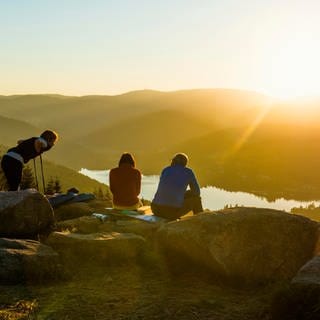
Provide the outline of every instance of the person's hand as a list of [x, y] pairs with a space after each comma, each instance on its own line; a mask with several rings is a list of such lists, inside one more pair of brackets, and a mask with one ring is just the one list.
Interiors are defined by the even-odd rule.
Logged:
[[42, 150], [43, 149], [47, 146], [44, 145], [45, 142], [40, 139], [36, 139], [34, 143], [34, 146], [37, 153], [40, 154]]

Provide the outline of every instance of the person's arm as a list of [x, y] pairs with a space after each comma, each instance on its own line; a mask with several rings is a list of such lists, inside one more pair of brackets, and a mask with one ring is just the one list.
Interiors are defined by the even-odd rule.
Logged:
[[196, 178], [195, 175], [192, 170], [191, 170], [189, 186], [190, 186], [190, 189], [193, 194], [197, 196], [200, 196], [200, 187]]
[[42, 150], [46, 148], [47, 146], [47, 144], [45, 140], [41, 138], [39, 138], [35, 140], [34, 145], [36, 151], [39, 155], [42, 151]]
[[136, 187], [136, 195], [138, 196], [140, 194], [141, 190], [141, 172], [139, 171], [137, 172]]
[[111, 192], [113, 193], [114, 191], [113, 185], [114, 177], [113, 170], [111, 169], [109, 173], [109, 187]]

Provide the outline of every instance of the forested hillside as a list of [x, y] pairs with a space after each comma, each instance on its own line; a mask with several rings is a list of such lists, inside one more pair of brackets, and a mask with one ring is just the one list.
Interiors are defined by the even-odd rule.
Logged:
[[[72, 187], [76, 187], [80, 192], [86, 192], [95, 193], [99, 191], [100, 188], [105, 195], [109, 193], [109, 189], [107, 186], [85, 176], [72, 169], [54, 163], [50, 161], [44, 160], [43, 163], [44, 175], [45, 187], [50, 180], [58, 180], [60, 183], [62, 192], [65, 192]], [[39, 158], [35, 158], [36, 166], [36, 170], [38, 179], [39, 189], [42, 193], [43, 189], [43, 185], [41, 171], [41, 167]], [[35, 182], [34, 165], [32, 159], [27, 165], [32, 172], [32, 176]], [[6, 146], [0, 145], [0, 159], [5, 152], [8, 148]], [[0, 180], [3, 176], [0, 167]], [[44, 154], [44, 159], [46, 159]]]

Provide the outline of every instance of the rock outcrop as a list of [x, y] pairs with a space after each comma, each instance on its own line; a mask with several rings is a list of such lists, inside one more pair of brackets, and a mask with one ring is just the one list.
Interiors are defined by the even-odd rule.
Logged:
[[152, 242], [154, 236], [156, 232], [162, 225], [162, 223], [158, 222], [148, 222], [135, 219], [131, 218], [133, 219], [119, 220], [115, 222], [114, 221], [112, 227], [110, 223], [104, 223], [100, 225], [100, 231], [108, 231], [111, 227], [114, 231], [118, 232], [123, 233], [133, 233], [139, 235], [143, 237], [147, 240]]
[[127, 261], [136, 259], [145, 249], [145, 240], [141, 237], [133, 234], [115, 233], [117, 232], [107, 233], [96, 233], [84, 234], [64, 232], [52, 232], [45, 242], [59, 253], [66, 264], [70, 262], [74, 263], [75, 261], [81, 264], [86, 262], [93, 263], [102, 263], [106, 265], [115, 265]]
[[162, 224], [160, 223], [153, 223], [140, 220], [129, 217], [125, 215], [121, 216], [122, 215], [100, 214], [105, 219], [100, 219], [94, 216], [84, 216], [79, 218], [68, 220], [61, 221], [57, 223], [57, 231], [70, 231], [70, 232], [86, 234], [93, 233], [106, 232], [133, 233], [142, 236], [147, 239], [152, 239], [156, 231]]
[[55, 217], [57, 221], [61, 221], [68, 220], [84, 216], [88, 216], [92, 214], [95, 210], [86, 202], [78, 202], [74, 203], [67, 203], [62, 205], [57, 208], [54, 209]]
[[61, 267], [59, 263], [59, 255], [51, 248], [36, 241], [30, 240], [19, 240], [0, 238], [0, 283], [5, 284], [14, 284], [23, 282], [34, 283], [42, 283], [59, 277], [61, 272]]
[[309, 261], [301, 268], [288, 286], [279, 291], [274, 295], [271, 308], [272, 312], [272, 319], [277, 320], [284, 320], [299, 319], [303, 320], [314, 319], [320, 319], [320, 256], [316, 256]]
[[[100, 231], [99, 229], [103, 222], [93, 216], [84, 216], [77, 218], [68, 220], [64, 220], [57, 223], [56, 227], [56, 231], [68, 231], [74, 233], [88, 234], [91, 233], [97, 233]], [[110, 228], [108, 231], [112, 231]]]
[[315, 256], [315, 257], [306, 263], [298, 272], [292, 280], [291, 283], [294, 285], [300, 285], [316, 287], [316, 285], [319, 289], [319, 294], [320, 292], [320, 256]]
[[40, 234], [47, 234], [52, 230], [54, 223], [54, 215], [53, 210], [48, 201], [43, 195], [34, 189], [27, 189], [29, 190], [5, 192], [0, 192], [0, 236], [10, 238], [35, 238]]
[[[205, 267], [215, 275], [242, 283], [261, 283], [272, 280], [291, 279], [297, 272], [302, 265], [312, 257], [318, 236], [318, 224], [306, 218], [270, 209], [244, 208], [234, 208], [215, 213], [205, 213], [177, 222], [168, 223], [157, 232], [157, 244], [164, 251], [171, 261], [187, 260], [196, 265]], [[183, 264], [185, 268], [189, 264]]]

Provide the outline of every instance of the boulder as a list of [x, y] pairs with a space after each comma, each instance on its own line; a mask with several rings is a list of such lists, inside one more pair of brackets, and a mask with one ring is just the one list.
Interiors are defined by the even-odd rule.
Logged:
[[[162, 223], [158, 223], [148, 222], [132, 218], [133, 219], [123, 220], [119, 220], [114, 223], [113, 228], [114, 231], [122, 233], [133, 233], [145, 237], [143, 238], [149, 239], [153, 237], [158, 229], [161, 227]], [[101, 231], [105, 230], [107, 231], [109, 227], [107, 223], [103, 223], [100, 227]]]
[[110, 207], [110, 201], [106, 201], [94, 199], [89, 201], [83, 202], [67, 202], [61, 205], [54, 209], [56, 221], [61, 221], [73, 219], [78, 218], [84, 216], [89, 216], [96, 212], [106, 213], [110, 212], [104, 208]]
[[105, 208], [112, 207], [112, 201], [110, 200], [103, 200], [95, 199], [88, 202], [88, 205], [96, 211], [94, 212], [106, 212], [109, 210], [105, 210]]
[[196, 265], [206, 268], [214, 274], [240, 284], [256, 284], [274, 280], [291, 279], [303, 264], [312, 257], [318, 236], [318, 224], [306, 218], [271, 209], [241, 208], [228, 209], [215, 213], [203, 213], [181, 221], [168, 223], [157, 231], [157, 244], [167, 255], [177, 263], [186, 259]]
[[162, 223], [147, 222], [129, 217], [124, 215], [124, 216], [118, 218], [117, 216], [109, 214], [99, 214], [95, 213], [91, 216], [85, 216], [74, 219], [59, 221], [56, 226], [56, 231], [67, 231], [75, 233], [81, 233], [86, 234], [90, 233], [107, 232], [132, 233], [143, 236], [145, 238], [149, 238], [153, 237], [156, 231], [162, 224]]
[[67, 231], [75, 233], [81, 233], [86, 234], [91, 233], [95, 233], [99, 232], [99, 228], [103, 223], [102, 221], [93, 216], [84, 216], [75, 219], [65, 220], [58, 222], [56, 226], [56, 230], [59, 231]]
[[300, 285], [318, 287], [320, 290], [320, 256], [315, 256], [304, 265], [302, 267], [295, 276], [292, 280], [291, 283], [294, 285]]
[[23, 282], [34, 283], [45, 282], [57, 278], [61, 270], [61, 267], [59, 263], [59, 255], [51, 248], [34, 240], [23, 240], [0, 238], [0, 284], [14, 284]]
[[277, 291], [274, 295], [271, 306], [272, 315], [272, 319], [277, 320], [306, 319], [304, 320], [316, 319], [320, 319], [320, 256], [316, 256], [306, 263], [298, 272], [291, 282], [290, 285]]
[[77, 202], [75, 203], [67, 203], [62, 205], [57, 208], [54, 209], [55, 217], [57, 221], [61, 221], [73, 219], [84, 216], [90, 216], [95, 210], [86, 202]]
[[79, 264], [88, 262], [90, 263], [102, 263], [106, 265], [116, 264], [136, 258], [142, 253], [145, 248], [145, 241], [142, 237], [132, 234], [123, 234], [114, 232], [108, 233], [100, 233], [84, 234], [64, 232], [52, 232], [48, 238], [46, 243], [57, 251], [62, 257], [67, 265], [69, 261], [72, 265], [75, 261]]
[[45, 234], [50, 233], [54, 225], [54, 215], [53, 210], [48, 201], [43, 195], [34, 189], [27, 189], [29, 190], [5, 192], [0, 192], [0, 236], [10, 238], [30, 238], [35, 239], [40, 234]]

